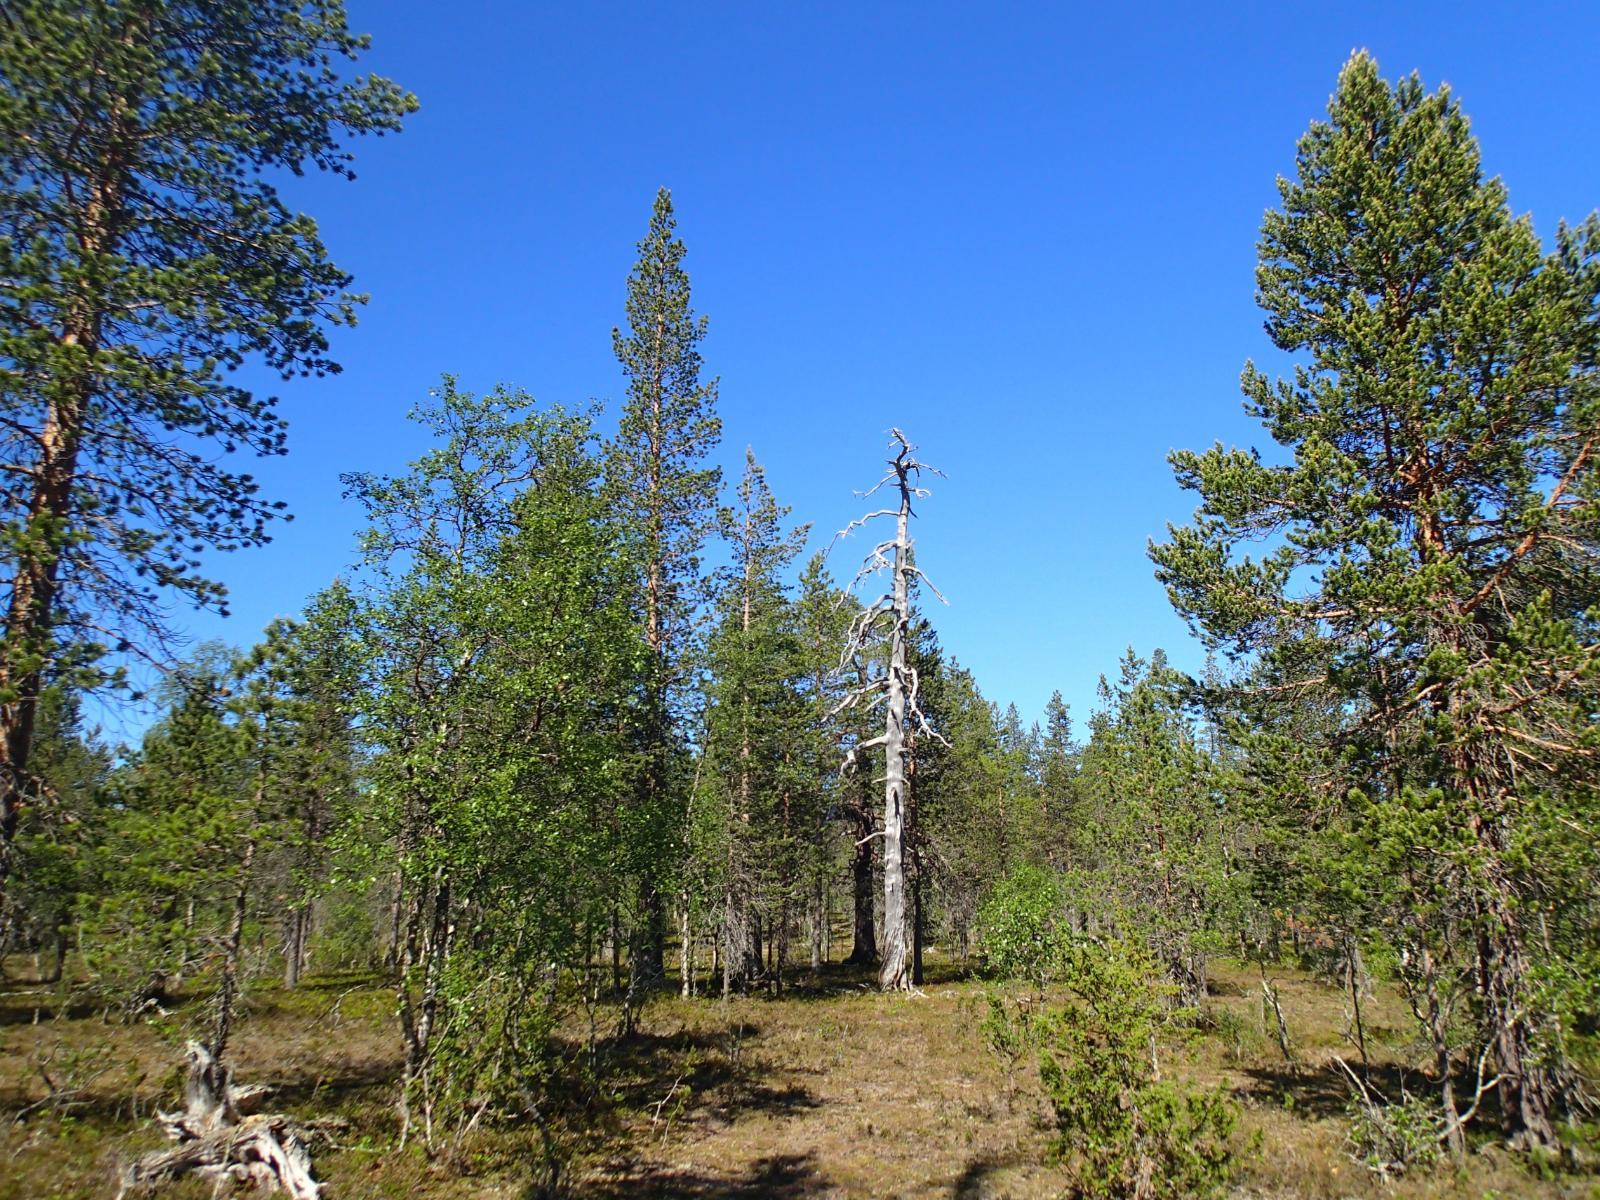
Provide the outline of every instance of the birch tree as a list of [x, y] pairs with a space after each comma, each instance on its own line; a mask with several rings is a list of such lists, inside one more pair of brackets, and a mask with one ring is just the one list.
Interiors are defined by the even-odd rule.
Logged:
[[881, 746], [884, 757], [883, 829], [876, 835], [882, 838], [884, 924], [878, 981], [883, 991], [910, 990], [914, 981], [908, 937], [905, 844], [907, 809], [907, 730], [911, 722], [931, 738], [940, 736], [923, 718], [918, 702], [918, 677], [907, 658], [912, 616], [912, 594], [918, 582], [929, 583], [914, 561], [910, 524], [914, 515], [913, 502], [931, 494], [919, 481], [923, 476], [940, 473], [915, 457], [916, 448], [899, 429], [892, 429], [887, 473], [862, 498], [884, 492], [895, 503], [855, 519], [840, 536], [876, 521], [893, 520], [895, 533], [877, 543], [866, 555], [851, 587], [887, 571], [890, 589], [865, 606], [848, 630], [840, 671], [881, 631], [890, 645], [885, 672], [850, 689], [837, 710], [882, 707], [884, 733], [854, 744], [846, 754], [845, 769], [863, 769], [869, 753]]
[[419, 1130], [430, 1147], [454, 1143], [492, 1110], [538, 1117], [539, 1063], [548, 1048], [549, 1021], [565, 971], [586, 969], [600, 912], [626, 877], [617, 867], [629, 857], [602, 815], [615, 811], [625, 778], [621, 725], [644, 658], [629, 624], [624, 545], [605, 508], [587, 420], [558, 410], [534, 410], [525, 394], [502, 390], [480, 399], [448, 384], [420, 416], [438, 440], [402, 477], [351, 479], [372, 518], [357, 616], [362, 651], [361, 730], [371, 753], [369, 794], [384, 839], [375, 847], [345, 847], [398, 884], [395, 1001], [404, 1051], [401, 1108], [403, 1133]]

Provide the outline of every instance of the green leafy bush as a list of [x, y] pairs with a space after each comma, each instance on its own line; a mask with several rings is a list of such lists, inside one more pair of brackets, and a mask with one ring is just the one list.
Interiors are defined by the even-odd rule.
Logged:
[[1001, 880], [979, 913], [981, 949], [987, 967], [999, 977], [1027, 980], [1042, 988], [1057, 977], [1067, 957], [1072, 937], [1066, 915], [1066, 893], [1058, 876], [1036, 866], [1020, 866]]

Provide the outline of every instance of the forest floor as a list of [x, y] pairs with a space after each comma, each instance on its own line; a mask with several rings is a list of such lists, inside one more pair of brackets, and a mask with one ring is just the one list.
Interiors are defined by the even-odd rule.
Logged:
[[[1039, 1197], [1060, 1195], [1064, 1178], [1045, 1162], [1048, 1112], [1031, 1065], [1010, 1076], [983, 1044], [984, 986], [937, 965], [917, 996], [879, 996], [862, 975], [836, 967], [778, 999], [685, 1000], [663, 996], [648, 1006], [638, 1037], [604, 1046], [614, 1066], [604, 1112], [558, 1134], [567, 1161], [563, 1194], [576, 1198]], [[1297, 1061], [1286, 1063], [1262, 1011], [1258, 977], [1226, 964], [1215, 971], [1211, 1032], [1172, 1054], [1163, 1070], [1201, 1085], [1224, 1081], [1245, 1109], [1243, 1127], [1261, 1138], [1232, 1192], [1237, 1197], [1600, 1197], [1595, 1178], [1537, 1178], [1486, 1139], [1466, 1161], [1384, 1184], [1350, 1159], [1345, 1146], [1347, 1089], [1329, 1056], [1352, 1058], [1339, 990], [1299, 972], [1276, 975]], [[540, 1141], [531, 1131], [479, 1133], [447, 1163], [394, 1149], [398, 1042], [389, 995], [374, 979], [326, 976], [293, 991], [255, 990], [231, 1052], [240, 1081], [275, 1084], [279, 1109], [307, 1116], [344, 1115], [352, 1128], [316, 1161], [330, 1200], [502, 1198], [534, 1200]], [[117, 1164], [161, 1142], [148, 1117], [157, 1105], [178, 1106], [181, 1010], [167, 1026], [109, 1023], [96, 1011], [55, 1009], [53, 990], [14, 981], [25, 965], [18, 959], [0, 990], [0, 1199], [37, 1200], [115, 1196]], [[1380, 994], [1368, 1015], [1369, 1050], [1387, 1077], [1415, 1053], [1398, 999]], [[210, 1186], [193, 1180], [162, 1195], [207, 1198]], [[47, 1095], [46, 1075], [70, 1103], [34, 1108]]]

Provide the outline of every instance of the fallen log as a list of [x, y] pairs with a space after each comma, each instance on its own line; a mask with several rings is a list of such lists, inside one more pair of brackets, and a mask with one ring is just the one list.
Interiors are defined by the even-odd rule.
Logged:
[[254, 1111], [272, 1089], [262, 1085], [236, 1086], [231, 1083], [231, 1071], [198, 1042], [189, 1042], [185, 1052], [189, 1063], [185, 1087], [185, 1110], [178, 1113], [157, 1112], [156, 1119], [176, 1147], [147, 1154], [123, 1169], [118, 1200], [132, 1192], [146, 1191], [189, 1174], [256, 1187], [269, 1192], [281, 1190], [294, 1200], [320, 1200], [321, 1186], [312, 1174], [311, 1149], [344, 1126], [341, 1120], [302, 1122], [281, 1114], [259, 1114]]

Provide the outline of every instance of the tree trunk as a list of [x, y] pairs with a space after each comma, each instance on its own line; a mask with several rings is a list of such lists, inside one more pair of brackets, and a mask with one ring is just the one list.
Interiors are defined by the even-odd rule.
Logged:
[[824, 939], [827, 917], [822, 879], [819, 874], [813, 882], [810, 958], [810, 968], [813, 974], [819, 972], [824, 960], [825, 949]]
[[924, 981], [923, 960], [924, 932], [923, 885], [919, 863], [912, 876], [912, 983], [920, 986]]
[[[10, 552], [15, 563], [0, 652], [0, 705], [0, 911], [4, 908], [16, 837], [33, 782], [29, 773], [39, 695], [54, 648], [49, 644], [60, 584], [60, 564], [72, 522], [78, 463], [91, 402], [96, 390], [95, 359], [101, 348], [107, 300], [97, 290], [98, 258], [117, 249], [125, 221], [125, 198], [131, 133], [127, 98], [115, 96], [103, 126], [86, 130], [81, 145], [100, 156], [84, 189], [74, 235], [79, 245], [77, 266], [81, 267], [76, 297], [68, 304], [55, 340], [65, 353], [63, 361], [84, 363], [75, 376], [68, 374], [47, 397], [44, 426], [37, 436], [38, 457], [32, 468], [32, 489], [28, 499], [24, 540], [13, 538]], [[125, 46], [135, 45], [144, 33], [142, 18], [130, 19], [121, 36]]]
[[455, 931], [450, 883], [438, 872], [425, 884], [415, 888], [406, 924], [406, 933], [397, 986], [397, 1008], [406, 1047], [399, 1107], [402, 1147], [409, 1138], [412, 1121], [411, 1100], [427, 1066], [438, 1012], [440, 992], [453, 945]]
[[253, 835], [246, 843], [240, 862], [240, 876], [234, 899], [234, 909], [225, 947], [213, 1034], [209, 1048], [211, 1055], [220, 1062], [223, 1057], [231, 1031], [233, 1008], [237, 993], [242, 938], [247, 915], [250, 878], [256, 846]]
[[189, 1064], [185, 1087], [186, 1107], [182, 1113], [156, 1113], [168, 1139], [177, 1143], [176, 1147], [147, 1154], [122, 1169], [118, 1198], [132, 1191], [143, 1194], [158, 1185], [192, 1174], [214, 1181], [213, 1195], [227, 1186], [249, 1185], [251, 1190], [265, 1195], [281, 1189], [293, 1200], [319, 1200], [323, 1187], [313, 1177], [310, 1150], [349, 1126], [342, 1118], [302, 1123], [282, 1115], [258, 1115], [253, 1112], [271, 1088], [232, 1085], [230, 1070], [195, 1041], [185, 1048]]
[[909, 628], [910, 539], [909, 534], [910, 496], [902, 478], [902, 497], [897, 519], [893, 573], [891, 650], [888, 677], [888, 699], [885, 723], [885, 780], [883, 833], [884, 911], [884, 941], [878, 981], [882, 990], [909, 990], [912, 984], [907, 943], [907, 920], [903, 839], [906, 814], [906, 765], [905, 724], [908, 713], [911, 683], [907, 665], [907, 639]]
[[287, 924], [284, 952], [284, 987], [292, 991], [299, 986], [304, 966], [311, 914], [309, 902], [302, 902], [291, 911]]
[[874, 966], [878, 961], [875, 921], [875, 900], [873, 882], [873, 868], [875, 824], [871, 810], [863, 804], [855, 810], [858, 837], [854, 847], [852, 865], [853, 891], [853, 946], [847, 961], [853, 965]]
[[695, 983], [694, 943], [687, 894], [683, 896], [684, 905], [680, 917], [680, 951], [681, 997], [687, 999], [694, 995]]
[[621, 971], [621, 931], [620, 918], [617, 908], [613, 905], [610, 914], [609, 943], [613, 993], [621, 995], [623, 989]]

